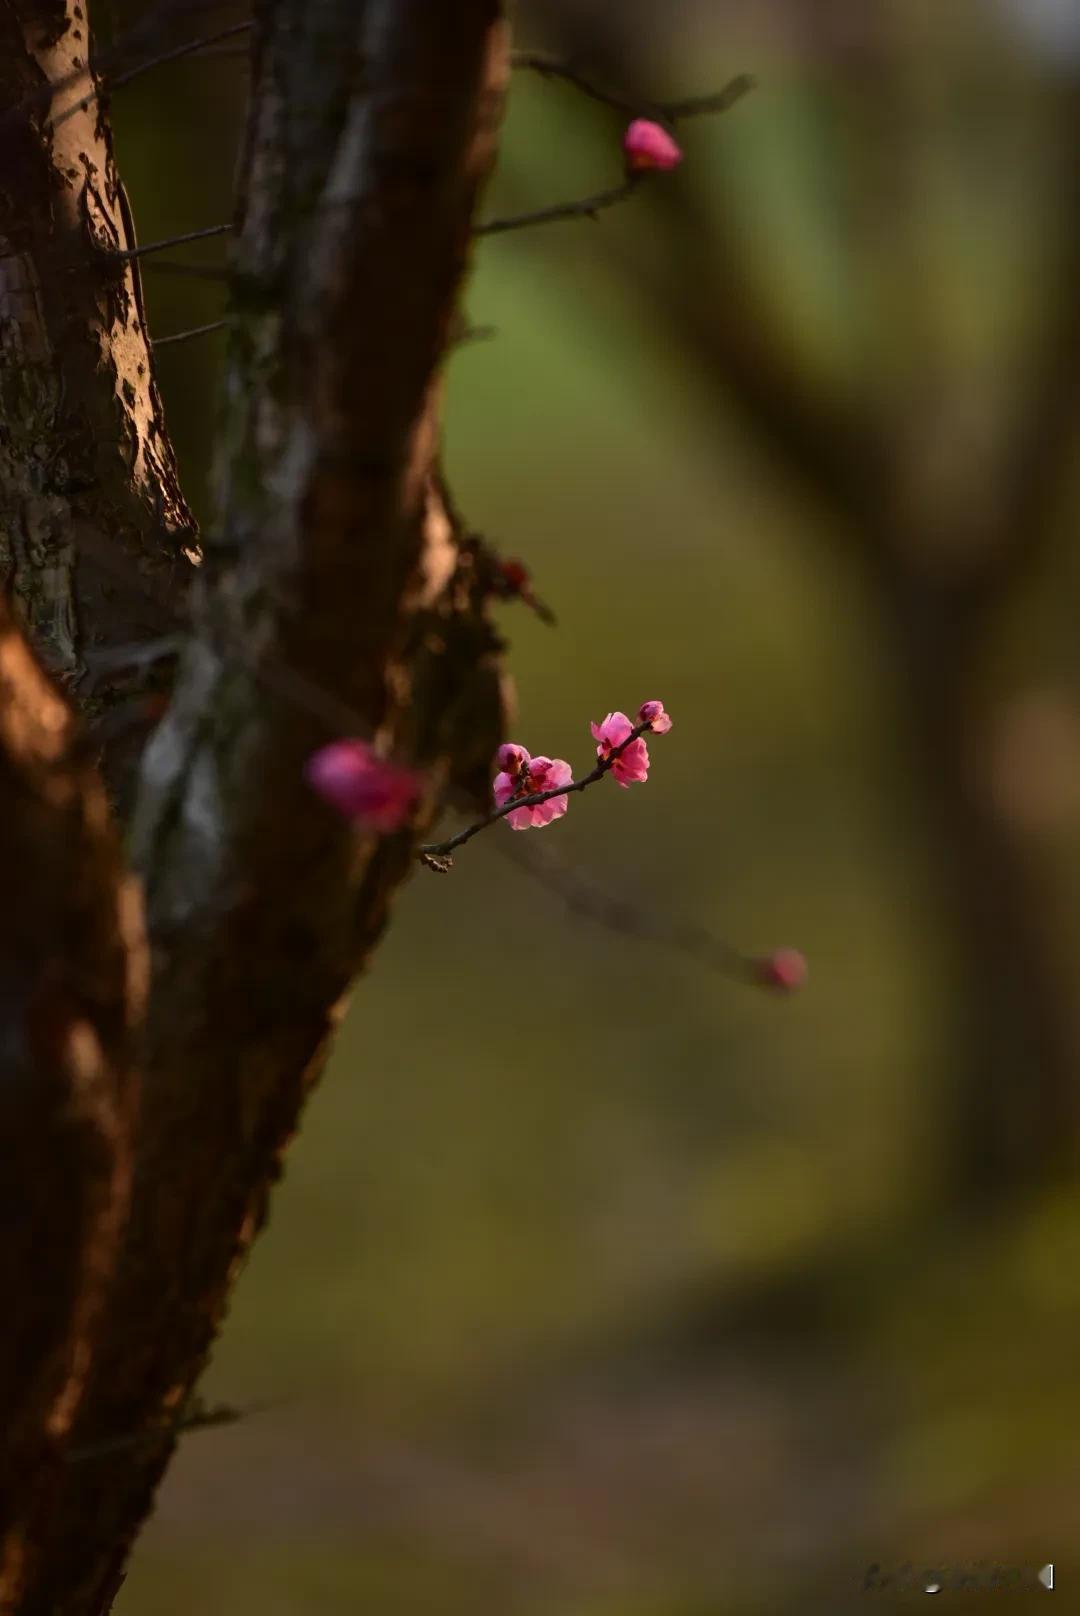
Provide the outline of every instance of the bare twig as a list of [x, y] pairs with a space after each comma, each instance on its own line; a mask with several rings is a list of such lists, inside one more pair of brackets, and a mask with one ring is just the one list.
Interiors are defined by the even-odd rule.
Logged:
[[145, 60], [126, 72], [105, 80], [105, 88], [110, 91], [121, 88], [152, 69], [193, 54], [221, 41], [251, 30], [255, 24], [250, 20], [231, 25], [216, 32], [185, 43], [155, 57]]
[[492, 340], [498, 335], [498, 328], [492, 325], [464, 326], [450, 345], [455, 349]]
[[[618, 186], [572, 201], [482, 222], [473, 228], [473, 236], [480, 237], [564, 219], [587, 218], [595, 220], [599, 213], [628, 199], [636, 189], [643, 176], [637, 172], [629, 175]], [[203, 237], [227, 233], [235, 227], [230, 223], [139, 247], [126, 253], [112, 255], [118, 257], [134, 257]], [[351, 195], [347, 195], [319, 205], [316, 211], [321, 212], [352, 206], [357, 199]]]
[[600, 212], [625, 201], [634, 193], [642, 178], [638, 173], [627, 176], [620, 185], [584, 198], [483, 222], [474, 229], [474, 235], [480, 237], [559, 220], [585, 218], [595, 220]]
[[512, 64], [514, 68], [533, 72], [544, 78], [561, 80], [593, 99], [632, 117], [647, 116], [661, 122], [672, 124], [691, 116], [725, 112], [755, 86], [755, 79], [745, 74], [734, 77], [720, 92], [664, 103], [643, 101], [610, 91], [597, 84], [569, 62], [540, 52], [522, 50], [513, 53]]
[[511, 63], [514, 69], [532, 72], [546, 79], [557, 79], [569, 84], [590, 98], [633, 117], [646, 113], [651, 116], [659, 115], [660, 110], [658, 106], [645, 105], [617, 93], [606, 90], [589, 79], [569, 62], [542, 52], [520, 50], [512, 53]]
[[232, 221], [183, 233], [175, 236], [125, 249], [106, 253], [104, 257], [125, 261], [142, 257], [175, 246], [183, 245], [195, 241], [231, 233], [236, 229]]
[[567, 863], [549, 843], [537, 838], [515, 837], [495, 839], [492, 844], [499, 853], [562, 900], [568, 909], [618, 934], [661, 945], [690, 956], [707, 967], [741, 983], [759, 983], [762, 963], [698, 925], [674, 922], [610, 892], [590, 874]]
[[230, 323], [225, 319], [220, 319], [208, 323], [163, 337], [153, 339], [153, 347], [156, 349], [167, 344], [181, 342], [215, 332], [223, 329]]
[[[133, 51], [137, 43], [150, 45], [165, 37], [171, 25], [187, 14], [210, 11], [223, 4], [223, 0], [167, 0], [125, 32], [105, 51], [95, 51], [91, 60], [80, 65], [60, 80], [44, 84], [36, 92], [0, 113], [0, 131], [9, 122], [14, 123], [36, 107], [49, 108], [66, 91], [73, 91], [79, 99], [54, 116], [52, 122], [55, 128], [80, 111], [86, 111], [98, 92], [97, 83], [103, 77], [106, 90], [129, 80], [145, 69], [141, 64], [119, 77], [108, 79], [106, 71], [112, 63]], [[172, 52], [145, 64], [146, 68], [171, 58]], [[180, 48], [180, 55], [199, 47], [200, 41]], [[85, 81], [86, 85], [82, 92], [76, 89]]]
[[728, 110], [757, 86], [753, 75], [741, 74], [734, 78], [718, 92], [691, 97], [663, 104], [660, 110], [663, 119], [673, 124], [689, 117], [720, 114]]
[[[200, 1430], [236, 1423], [250, 1415], [264, 1412], [272, 1405], [264, 1404], [252, 1404], [241, 1407], [224, 1404], [206, 1404], [200, 1399], [193, 1399], [189, 1404], [185, 1404], [174, 1426], [176, 1433], [181, 1435]], [[159, 1440], [160, 1432], [157, 1427], [126, 1433], [70, 1449], [65, 1454], [66, 1464], [79, 1464]]]

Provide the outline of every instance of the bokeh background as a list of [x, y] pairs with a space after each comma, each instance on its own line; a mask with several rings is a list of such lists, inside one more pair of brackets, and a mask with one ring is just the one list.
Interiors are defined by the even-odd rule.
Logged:
[[[711, 90], [748, 71], [759, 87], [727, 115], [680, 125], [686, 163], [604, 217], [492, 238], [478, 249], [467, 313], [496, 336], [461, 347], [450, 364], [447, 471], [469, 521], [527, 564], [560, 620], [552, 631], [516, 605], [503, 611], [527, 747], [586, 763], [589, 720], [659, 695], [675, 717], [645, 788], [589, 792], [543, 838], [554, 856], [669, 927], [696, 925], [749, 949], [796, 944], [811, 961], [806, 991], [785, 1001], [732, 982], [698, 959], [589, 920], [507, 856], [500, 827], [468, 846], [449, 879], [415, 875], [349, 1015], [207, 1373], [204, 1395], [253, 1411], [184, 1440], [119, 1600], [123, 1616], [189, 1616], [190, 1612], [691, 1616], [903, 1608], [922, 1594], [865, 1588], [867, 1569], [1020, 1574], [1009, 1609], [1043, 1608], [1033, 1569], [1053, 1560], [1061, 1594], [1080, 1581], [1080, 1200], [1076, 1172], [1080, 951], [1080, 437], [1080, 14], [1073, 0], [672, 0], [666, 5], [521, 1], [517, 43], [551, 50], [640, 101]], [[242, 39], [134, 78], [114, 99], [119, 155], [143, 242], [225, 219], [248, 74]], [[618, 181], [623, 118], [560, 84], [516, 74], [490, 213], [582, 196]], [[221, 336], [163, 346], [159, 370], [186, 486], [205, 521]], [[209, 241], [144, 264], [152, 330], [163, 337], [221, 316], [220, 251]], [[241, 10], [181, 8], [148, 55], [244, 16]], [[119, 39], [139, 10], [101, 0], [99, 27]]]

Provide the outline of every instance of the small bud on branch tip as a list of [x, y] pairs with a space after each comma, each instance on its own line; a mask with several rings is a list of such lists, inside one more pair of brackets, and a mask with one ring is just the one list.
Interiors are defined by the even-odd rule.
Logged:
[[683, 160], [682, 150], [669, 133], [658, 124], [648, 119], [636, 119], [628, 127], [623, 138], [623, 148], [628, 169], [632, 174], [651, 170], [670, 170], [678, 166]]
[[799, 950], [789, 947], [776, 950], [769, 955], [754, 962], [754, 975], [758, 985], [786, 994], [794, 993], [804, 987], [808, 973], [808, 965], [805, 957]]

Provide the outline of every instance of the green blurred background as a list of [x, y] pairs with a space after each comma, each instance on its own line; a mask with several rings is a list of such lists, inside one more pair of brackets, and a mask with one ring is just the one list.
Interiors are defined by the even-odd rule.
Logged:
[[[205, 1395], [258, 1411], [184, 1440], [118, 1604], [125, 1616], [352, 1611], [656, 1616], [894, 1609], [924, 1596], [863, 1590], [866, 1567], [1028, 1568], [1009, 1609], [1042, 1608], [1032, 1569], [1054, 1560], [1060, 1592], [1079, 1582], [1080, 1207], [1075, 1158], [1080, 885], [1080, 705], [1076, 306], [1080, 289], [1080, 17], [1070, 0], [839, 0], [612, 6], [522, 0], [517, 42], [554, 50], [636, 97], [705, 92], [748, 70], [759, 88], [725, 116], [681, 125], [686, 163], [598, 222], [560, 224], [482, 243], [466, 300], [470, 319], [498, 336], [460, 348], [451, 363], [446, 467], [468, 520], [529, 566], [560, 621], [551, 631], [518, 606], [502, 611], [521, 703], [515, 739], [580, 765], [590, 757], [588, 721], [658, 695], [675, 717], [645, 788], [589, 792], [544, 839], [569, 864], [671, 924], [696, 923], [748, 949], [797, 944], [811, 961], [807, 990], [786, 1001], [734, 984], [696, 960], [590, 922], [503, 854], [498, 827], [463, 850], [451, 878], [414, 877], [349, 1015], [207, 1373]], [[119, 156], [143, 242], [226, 218], [249, 69], [234, 43], [134, 80], [114, 101]], [[516, 74], [490, 213], [574, 197], [617, 181], [622, 118], [560, 84]], [[163, 347], [159, 371], [187, 489], [205, 521], [221, 336]], [[222, 286], [145, 261], [152, 330], [163, 336], [219, 317]], [[202, 12], [176, 21], [165, 46], [211, 29]], [[189, 265], [222, 263], [209, 242], [170, 256]]]

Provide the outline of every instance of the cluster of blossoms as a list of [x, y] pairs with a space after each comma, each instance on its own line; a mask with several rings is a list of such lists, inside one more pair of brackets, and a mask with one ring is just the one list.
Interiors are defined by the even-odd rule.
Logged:
[[[576, 783], [567, 760], [533, 755], [517, 742], [499, 747], [493, 789], [494, 811], [447, 842], [420, 851], [434, 867], [440, 867], [433, 855], [444, 854], [500, 817], [515, 831], [549, 825], [567, 812], [570, 791], [583, 789], [610, 773], [622, 789], [648, 780], [650, 760], [644, 733], [665, 734], [673, 725], [660, 700], [643, 702], [634, 721], [621, 711], [609, 712], [600, 723], [590, 723], [598, 764]], [[312, 788], [345, 817], [383, 834], [399, 830], [411, 820], [424, 792], [423, 775], [385, 760], [364, 740], [346, 737], [320, 748], [306, 761], [305, 776]], [[684, 157], [676, 141], [658, 122], [637, 118], [627, 128], [622, 141], [628, 179], [677, 167]], [[783, 948], [755, 959], [730, 952], [733, 972], [759, 986], [786, 994], [798, 990], [806, 980], [807, 963], [799, 950]], [[547, 622], [555, 621], [549, 609], [535, 597], [527, 568], [518, 560], [496, 558], [490, 588], [496, 598], [519, 598]]]
[[[495, 805], [500, 808], [517, 799], [550, 792], [544, 801], [516, 808], [505, 815], [508, 825], [515, 830], [544, 826], [566, 813], [569, 798], [557, 788], [573, 784], [571, 767], [565, 760], [531, 756], [525, 748], [515, 743], [508, 743], [500, 748], [497, 757], [498, 770], [493, 785]], [[590, 725], [602, 769], [594, 774], [610, 772], [622, 788], [647, 780], [650, 758], [641, 730], [664, 734], [671, 728], [671, 720], [660, 701], [643, 703], [635, 725], [623, 712], [610, 712], [601, 723]]]
[[[596, 745], [597, 763], [591, 772], [575, 783], [569, 763], [562, 759], [532, 755], [518, 743], [505, 743], [497, 753], [498, 772], [493, 783], [495, 811], [434, 852], [444, 851], [501, 817], [515, 830], [546, 826], [567, 812], [569, 790], [580, 790], [610, 773], [622, 788], [647, 780], [650, 761], [644, 733], [665, 734], [673, 725], [661, 702], [652, 700], [641, 705], [635, 722], [618, 710], [589, 726]], [[307, 761], [305, 775], [313, 790], [346, 817], [384, 835], [402, 828], [414, 813], [424, 788], [423, 775], [380, 758], [367, 741], [349, 738], [332, 742], [316, 751]], [[775, 992], [790, 994], [803, 986], [807, 973], [806, 959], [797, 949], [783, 948], [759, 958], [733, 956], [732, 970], [742, 979]]]
[[[423, 793], [423, 775], [380, 758], [368, 742], [353, 737], [331, 742], [310, 755], [304, 773], [309, 784], [325, 800], [346, 817], [384, 834], [398, 829], [408, 820]], [[496, 809], [515, 799], [549, 793], [542, 802], [514, 809], [504, 816], [514, 830], [549, 824], [566, 812], [568, 797], [559, 787], [574, 787], [572, 771], [566, 760], [532, 755], [521, 745], [507, 743], [498, 750], [494, 793]], [[642, 731], [664, 734], [671, 728], [671, 719], [658, 700], [642, 705], [635, 724], [622, 712], [609, 713], [601, 723], [589, 726], [597, 745], [598, 766], [584, 784], [610, 772], [622, 787], [648, 779], [649, 755]]]

